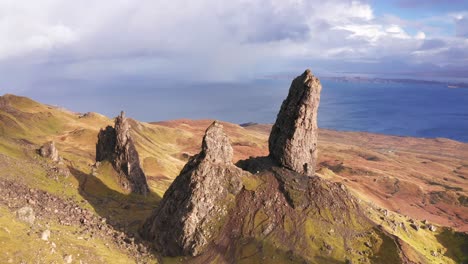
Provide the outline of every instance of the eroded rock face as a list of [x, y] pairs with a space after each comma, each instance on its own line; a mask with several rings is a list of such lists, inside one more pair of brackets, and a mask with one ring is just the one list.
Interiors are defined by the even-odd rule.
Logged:
[[282, 166], [302, 174], [314, 175], [316, 161], [317, 159], [317, 140], [318, 136], [317, 117], [318, 108], [320, 100], [321, 85], [319, 80], [313, 75], [310, 70], [306, 70], [303, 74], [295, 78], [292, 83], [287, 98], [283, 102], [275, 123], [272, 129], [269, 140], [269, 149], [271, 157]]
[[208, 161], [213, 163], [232, 164], [233, 153], [233, 149], [230, 143], [229, 139], [223, 131], [223, 126], [216, 121], [206, 130], [202, 143], [202, 151], [200, 154], [204, 155], [204, 160]]
[[115, 128], [109, 126], [99, 132], [98, 137], [98, 142], [96, 146], [96, 161], [100, 161], [107, 160], [111, 161], [114, 167], [119, 173], [124, 175], [126, 177], [121, 177], [121, 184], [124, 188], [133, 192], [146, 195], [149, 191], [149, 189], [145, 175], [140, 166], [139, 156], [130, 134], [130, 126], [125, 116], [125, 112], [121, 112], [120, 116], [116, 117], [115, 124]]
[[52, 141], [50, 141], [46, 143], [39, 149], [39, 154], [43, 157], [48, 158], [55, 162], [59, 162], [61, 160], [57, 148], [56, 150], [55, 143]]
[[198, 255], [216, 235], [219, 230], [215, 227], [221, 227], [237, 193], [242, 189], [241, 176], [248, 173], [236, 167], [232, 162], [233, 151], [228, 138], [224, 133], [222, 125], [215, 121], [206, 131], [203, 141], [201, 152], [190, 159], [181, 172], [166, 192], [162, 200], [151, 216], [139, 231], [143, 237], [153, 242], [155, 247], [164, 254], [173, 256], [180, 255]]
[[100, 161], [107, 160], [111, 161], [114, 160], [115, 152], [116, 137], [116, 133], [115, 129], [111, 126], [107, 126], [105, 129], [101, 129], [98, 135], [98, 142], [96, 146], [96, 161]]

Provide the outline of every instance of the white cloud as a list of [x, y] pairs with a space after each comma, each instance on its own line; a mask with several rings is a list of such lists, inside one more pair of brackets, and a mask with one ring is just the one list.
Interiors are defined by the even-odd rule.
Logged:
[[[75, 78], [110, 78], [121, 75], [150, 75], [155, 74], [182, 75], [186, 78], [213, 79], [232, 79], [256, 74], [262, 71], [284, 71], [296, 61], [327, 59], [374, 61], [390, 56], [410, 58], [411, 54], [420, 47], [424, 39], [431, 36], [430, 32], [417, 28], [420, 32], [410, 35], [407, 26], [408, 22], [395, 16], [383, 19], [376, 16], [371, 5], [367, 2], [344, 0], [266, 0], [252, 1], [248, 0], [230, 1], [200, 0], [194, 1], [184, 0], [176, 1], [148, 0], [134, 1], [128, 0], [76, 1], [44, 0], [40, 1], [0, 0], [0, 66], [19, 60], [27, 62], [32, 57], [36, 63], [57, 65], [58, 74]], [[447, 45], [455, 42], [448, 40]]]
[[409, 39], [410, 37], [400, 26], [392, 24], [392, 25], [387, 26], [385, 32], [390, 36], [396, 38], [405, 39]]
[[426, 38], [426, 34], [424, 32], [420, 31], [418, 31], [415, 36], [416, 39], [423, 40]]
[[350, 38], [361, 38], [373, 43], [375, 42], [381, 37], [386, 35], [385, 31], [383, 31], [383, 27], [381, 25], [369, 24], [351, 24], [349, 25], [337, 26], [332, 29], [345, 30], [351, 32], [351, 34], [347, 37]]
[[390, 38], [405, 39], [409, 39], [411, 38], [400, 26], [392, 24], [391, 25], [371, 24], [348, 24], [350, 25], [337, 26], [332, 29], [339, 30], [345, 30], [351, 33], [347, 38], [360, 38], [370, 42], [371, 45], [376, 45], [378, 41], [384, 38], [386, 39]]
[[37, 23], [34, 21], [29, 21], [20, 17], [5, 17], [0, 20], [0, 59], [8, 58], [12, 56], [25, 54], [39, 50], [45, 51], [71, 43], [77, 40], [78, 37], [73, 30], [61, 24], [47, 24]]

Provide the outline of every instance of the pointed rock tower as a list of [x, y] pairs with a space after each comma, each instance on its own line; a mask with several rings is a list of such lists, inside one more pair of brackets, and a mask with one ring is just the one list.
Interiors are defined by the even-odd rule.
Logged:
[[228, 212], [229, 206], [234, 202], [235, 196], [242, 189], [241, 176], [248, 173], [241, 170], [232, 163], [233, 151], [228, 138], [223, 131], [223, 126], [215, 121], [206, 131], [203, 139], [201, 152], [190, 159], [181, 172], [166, 192], [161, 202], [139, 231], [145, 239], [152, 241], [156, 249], [166, 255], [199, 255], [218, 232], [216, 226], [221, 226]]
[[318, 136], [317, 117], [318, 108], [320, 100], [320, 93], [322, 88], [319, 80], [307, 69], [303, 74], [295, 78], [292, 83], [287, 97], [283, 102], [275, 123], [272, 129], [269, 139], [269, 149], [271, 158], [277, 162], [282, 166], [302, 174], [314, 175], [315, 165], [317, 158], [317, 140]]
[[130, 126], [123, 110], [120, 115], [115, 120], [115, 128], [109, 126], [99, 132], [98, 137], [98, 141], [96, 147], [96, 161], [100, 161], [107, 160], [111, 161], [114, 167], [119, 173], [125, 175], [121, 179], [121, 183], [124, 188], [136, 193], [145, 195], [150, 191], [147, 182], [146, 177], [140, 166], [139, 156], [130, 134]]

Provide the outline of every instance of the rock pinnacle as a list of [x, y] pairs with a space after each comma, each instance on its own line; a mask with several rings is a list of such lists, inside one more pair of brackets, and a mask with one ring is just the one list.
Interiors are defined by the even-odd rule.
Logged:
[[141, 235], [152, 242], [155, 247], [165, 255], [175, 256], [180, 255], [198, 255], [216, 236], [218, 231], [215, 227], [227, 216], [229, 205], [233, 203], [235, 195], [242, 189], [241, 176], [247, 173], [235, 166], [232, 162], [233, 151], [228, 138], [223, 131], [223, 126], [215, 121], [206, 131], [203, 139], [201, 152], [191, 158], [171, 185], [158, 206], [144, 224], [140, 231]]
[[314, 174], [317, 157], [317, 140], [318, 136], [317, 117], [317, 113], [320, 100], [320, 93], [322, 88], [319, 80], [307, 69], [304, 73], [293, 80], [287, 97], [283, 102], [275, 123], [272, 129], [269, 140], [269, 149], [271, 157], [282, 166], [302, 174], [307, 174], [311, 176]]

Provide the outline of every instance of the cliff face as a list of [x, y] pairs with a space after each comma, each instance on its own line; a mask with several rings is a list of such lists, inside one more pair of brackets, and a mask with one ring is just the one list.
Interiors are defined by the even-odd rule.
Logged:
[[115, 129], [111, 126], [107, 126], [105, 129], [101, 129], [99, 133], [98, 134], [98, 142], [96, 145], [96, 161], [101, 161], [106, 160], [113, 161], [116, 155], [115, 154], [116, 137], [116, 133]]
[[283, 102], [275, 123], [271, 131], [269, 142], [269, 149], [271, 157], [282, 166], [302, 174], [314, 175], [317, 158], [317, 140], [318, 136], [317, 117], [317, 113], [320, 100], [321, 85], [319, 80], [313, 75], [310, 70], [306, 70], [303, 74], [295, 78], [292, 83], [287, 97]]
[[201, 152], [190, 159], [181, 172], [166, 192], [162, 200], [157, 208], [145, 223], [140, 232], [145, 238], [153, 242], [155, 247], [165, 255], [199, 255], [212, 240], [218, 231], [216, 227], [223, 221], [234, 201], [236, 195], [242, 189], [241, 177], [247, 173], [236, 167], [232, 162], [233, 151], [228, 138], [224, 133], [222, 125], [215, 121], [207, 130], [203, 139]]
[[145, 195], [150, 191], [147, 182], [146, 177], [140, 166], [140, 160], [130, 133], [130, 126], [123, 111], [120, 116], [116, 117], [115, 122], [115, 129], [109, 126], [99, 132], [98, 137], [98, 142], [96, 146], [96, 161], [100, 161], [107, 160], [111, 161], [114, 167], [123, 177], [121, 177], [121, 184], [123, 188], [136, 193]]

